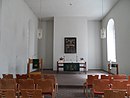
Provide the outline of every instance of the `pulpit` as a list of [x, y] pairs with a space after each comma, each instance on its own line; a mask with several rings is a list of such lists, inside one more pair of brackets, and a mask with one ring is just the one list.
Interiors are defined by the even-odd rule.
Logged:
[[114, 68], [116, 68], [116, 74], [119, 74], [118, 64], [108, 64], [108, 73], [111, 73], [111, 69]]
[[27, 65], [27, 73], [29, 77], [30, 71], [31, 66], [33, 68], [31, 69], [35, 69], [39, 71], [40, 71], [41, 68], [42, 70], [42, 59], [30, 59], [29, 57]]

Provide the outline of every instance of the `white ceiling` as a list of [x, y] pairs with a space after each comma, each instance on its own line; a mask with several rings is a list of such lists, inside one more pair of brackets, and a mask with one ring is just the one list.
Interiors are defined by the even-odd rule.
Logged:
[[[35, 14], [37, 17], [48, 18], [46, 17], [62, 16], [77, 16], [88, 17], [88, 19], [94, 20], [98, 20], [102, 19], [102, 16], [105, 16], [109, 11], [119, 0], [25, 0], [25, 1]], [[40, 9], [40, 5], [41, 7], [41, 12]]]

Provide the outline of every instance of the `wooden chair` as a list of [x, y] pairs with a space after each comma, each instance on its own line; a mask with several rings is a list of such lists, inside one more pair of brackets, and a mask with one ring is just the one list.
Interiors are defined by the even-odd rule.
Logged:
[[116, 75], [110, 75], [110, 79], [127, 79], [127, 75], [125, 74], [120, 74]]
[[127, 91], [126, 89], [127, 93], [127, 97], [130, 98], [130, 84], [127, 84]]
[[129, 80], [115, 80], [111, 81], [111, 89], [118, 90], [125, 90], [126, 92], [128, 81]]
[[130, 84], [127, 84], [127, 91], [126, 89], [127, 93], [128, 98], [129, 98], [130, 94]]
[[91, 90], [91, 97], [94, 98], [95, 95], [101, 95], [99, 96], [104, 95], [104, 90], [106, 89], [110, 89], [110, 83], [109, 79], [96, 79], [98, 80], [94, 80], [92, 89]]
[[52, 80], [54, 84], [54, 87], [57, 94], [58, 91], [58, 83], [56, 78], [54, 74], [44, 74], [43, 77], [45, 79], [52, 79]]
[[[19, 93], [17, 88], [17, 84], [15, 79], [1, 79], [1, 89], [2, 91], [7, 91], [7, 93], [10, 93], [14, 91], [17, 96]], [[12, 91], [12, 90], [14, 90]], [[8, 97], [9, 98], [9, 97]]]
[[32, 89], [22, 89], [21, 92], [21, 97], [19, 98], [43, 98], [42, 91], [41, 89], [34, 89], [36, 90]]
[[42, 75], [40, 74], [30, 74], [30, 78], [33, 79], [41, 79], [42, 77]]
[[101, 75], [101, 79], [110, 79], [110, 76], [108, 75]]
[[128, 82], [130, 85], [130, 74], [128, 77]]
[[0, 90], [1, 88], [2, 84], [1, 81], [1, 77], [0, 79]]
[[0, 79], [0, 98], [2, 98], [2, 93], [1, 88], [2, 84], [1, 81], [1, 77]]
[[17, 98], [16, 94], [14, 89], [6, 89], [2, 91], [2, 97], [0, 98]]
[[37, 84], [37, 81], [40, 79], [42, 79], [42, 75], [40, 74], [30, 74], [30, 79], [33, 79], [35, 84]]
[[13, 74], [2, 74], [4, 79], [13, 79]]
[[125, 98], [126, 92], [125, 91], [113, 90], [105, 90], [104, 93], [104, 97], [102, 98]]
[[2, 90], [7, 89], [15, 89], [13, 90], [17, 91], [17, 84], [15, 79], [1, 79], [1, 89], [4, 89]]
[[42, 89], [42, 93], [43, 95], [47, 95], [48, 94], [52, 96], [52, 98], [55, 98], [55, 93], [54, 84], [52, 80], [53, 79], [42, 79], [38, 81], [37, 88], [35, 89]]
[[0, 89], [0, 98], [2, 98], [2, 91]]
[[35, 87], [34, 80], [32, 79], [21, 79], [19, 80], [18, 89], [20, 93], [22, 89], [35, 89]]
[[28, 77], [28, 75], [26, 74], [16, 74], [16, 81], [19, 85], [19, 79], [27, 79]]
[[44, 74], [43, 77], [45, 79], [53, 79], [56, 83], [56, 78], [54, 74]]
[[[88, 89], [88, 88], [92, 88], [92, 85], [94, 80], [99, 78], [99, 75], [88, 75], [86, 81], [83, 85], [83, 89], [84, 95], [85, 93]], [[87, 93], [86, 92], [86, 94], [87, 94]]]

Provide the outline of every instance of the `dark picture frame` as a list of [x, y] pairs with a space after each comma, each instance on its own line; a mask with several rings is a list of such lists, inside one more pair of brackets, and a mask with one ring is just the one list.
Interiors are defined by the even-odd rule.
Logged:
[[77, 47], [76, 42], [76, 37], [65, 37], [64, 40], [64, 53], [76, 53], [77, 52], [77, 48], [76, 50]]

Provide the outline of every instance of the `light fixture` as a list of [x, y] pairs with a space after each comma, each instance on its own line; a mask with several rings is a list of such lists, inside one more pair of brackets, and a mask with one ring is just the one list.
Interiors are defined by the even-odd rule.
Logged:
[[107, 29], [103, 28], [101, 30], [101, 39], [105, 39], [106, 37], [106, 30]]
[[68, 0], [68, 6], [72, 6], [73, 5], [72, 0]]
[[[102, 26], [100, 33], [101, 31], [101, 39], [105, 39], [106, 37], [106, 29]], [[103, 0], [102, 1], [102, 20], [103, 18], [103, 14], [104, 8], [103, 10], [104, 6], [103, 4], [104, 4]]]
[[69, 5], [72, 6], [72, 3], [70, 1]]
[[42, 39], [42, 35], [43, 31], [41, 28], [38, 28], [38, 32], [37, 35], [38, 39]]
[[40, 0], [40, 11], [39, 9], [40, 13], [40, 16], [38, 20], [39, 24], [38, 23], [38, 28], [37, 35], [38, 39], [42, 39], [42, 35], [43, 31], [42, 26], [42, 1]]

